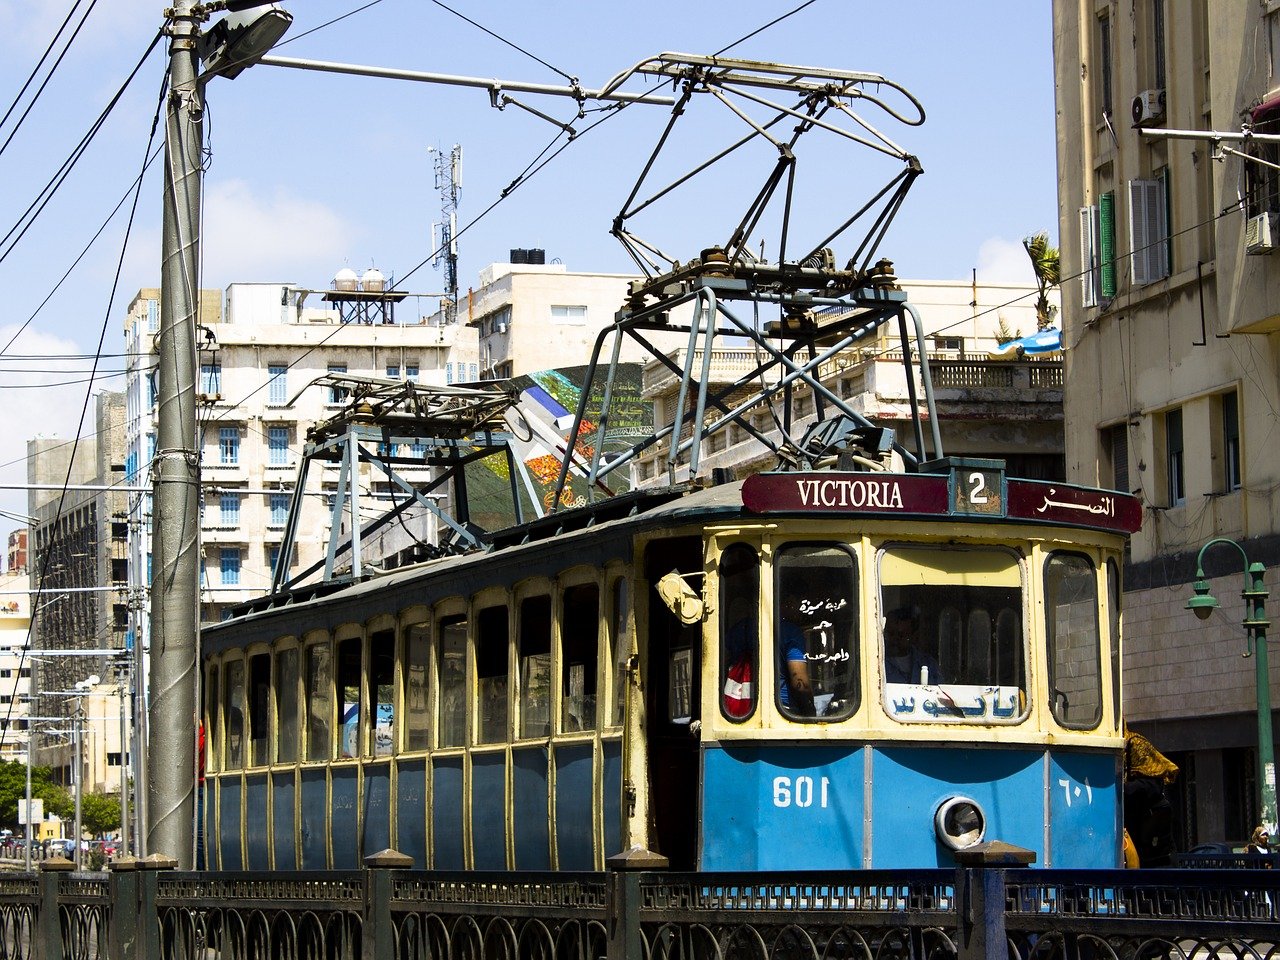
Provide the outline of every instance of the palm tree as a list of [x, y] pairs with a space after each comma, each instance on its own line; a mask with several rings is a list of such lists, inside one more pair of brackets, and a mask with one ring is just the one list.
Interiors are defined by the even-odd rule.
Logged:
[[1049, 289], [1058, 285], [1060, 281], [1060, 256], [1058, 248], [1050, 246], [1047, 232], [1041, 232], [1023, 239], [1023, 244], [1031, 261], [1039, 290], [1039, 295], [1035, 304], [1038, 331], [1051, 327], [1058, 308], [1048, 302], [1047, 293]]

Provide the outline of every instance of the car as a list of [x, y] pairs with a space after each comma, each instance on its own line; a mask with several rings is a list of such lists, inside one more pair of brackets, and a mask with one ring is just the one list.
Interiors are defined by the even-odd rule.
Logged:
[[1198, 843], [1187, 852], [1194, 855], [1215, 855], [1219, 856], [1230, 855], [1241, 855], [1247, 853], [1249, 841], [1219, 841]]

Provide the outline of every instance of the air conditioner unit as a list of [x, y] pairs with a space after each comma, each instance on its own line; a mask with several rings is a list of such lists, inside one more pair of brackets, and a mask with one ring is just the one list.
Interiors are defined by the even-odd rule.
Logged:
[[1252, 255], [1270, 254], [1276, 248], [1276, 233], [1277, 215], [1270, 213], [1264, 213], [1249, 218], [1246, 222], [1245, 231], [1245, 243], [1246, 253]]
[[1165, 120], [1166, 110], [1166, 95], [1164, 89], [1153, 89], [1140, 92], [1132, 101], [1131, 113], [1134, 127], [1139, 127], [1161, 123]]
[[496, 325], [496, 332], [500, 334], [506, 334], [508, 331], [508, 326], [506, 322], [498, 322]]

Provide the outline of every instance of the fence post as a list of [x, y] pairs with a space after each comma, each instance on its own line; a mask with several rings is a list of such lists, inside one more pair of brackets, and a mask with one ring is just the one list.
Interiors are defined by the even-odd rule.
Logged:
[[643, 948], [640, 921], [640, 883], [642, 871], [664, 870], [669, 868], [669, 858], [637, 846], [606, 859], [608, 896], [607, 905], [607, 947], [606, 960], [635, 960], [648, 954]]
[[393, 887], [392, 871], [412, 869], [414, 861], [411, 857], [390, 848], [363, 858], [366, 869], [364, 907], [362, 921], [362, 945], [361, 956], [367, 960], [394, 960], [397, 953], [391, 906]]
[[112, 861], [108, 867], [110, 874], [110, 893], [113, 906], [110, 923], [109, 956], [115, 960], [140, 960], [138, 934], [140, 907], [137, 859], [131, 856], [122, 856]]
[[957, 920], [957, 960], [1007, 960], [1008, 952], [1005, 922], [1005, 867], [1026, 867], [1036, 860], [1035, 852], [996, 840], [981, 843], [955, 852], [957, 866], [955, 883]]
[[74, 862], [62, 856], [54, 856], [41, 861], [39, 879], [41, 900], [38, 924], [36, 960], [62, 960], [65, 953], [62, 941], [62, 928], [58, 897], [60, 877], [74, 869]]
[[[135, 861], [135, 869], [140, 872], [138, 880], [138, 892], [137, 929], [135, 933], [135, 960], [157, 960], [164, 955], [161, 939], [161, 926], [158, 910], [158, 887], [159, 871], [176, 869], [178, 860], [159, 854], [152, 855]], [[178, 956], [176, 948], [169, 951], [170, 955]]]

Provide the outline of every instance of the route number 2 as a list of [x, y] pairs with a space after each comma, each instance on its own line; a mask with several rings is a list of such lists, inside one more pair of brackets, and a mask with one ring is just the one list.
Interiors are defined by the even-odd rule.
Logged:
[[985, 504], [989, 501], [986, 491], [986, 478], [981, 472], [971, 472], [968, 477], [970, 487], [968, 499], [970, 503], [977, 504]]
[[773, 800], [775, 807], [783, 808], [793, 806], [807, 808], [816, 804], [822, 808], [828, 807], [829, 778], [825, 777], [820, 778], [815, 792], [814, 778], [804, 775], [793, 778], [784, 776], [776, 777], [773, 782]]

